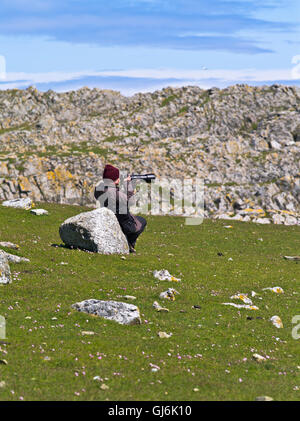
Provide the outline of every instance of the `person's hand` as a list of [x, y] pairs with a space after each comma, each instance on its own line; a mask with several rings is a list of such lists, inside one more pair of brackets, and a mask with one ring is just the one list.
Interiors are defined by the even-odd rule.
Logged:
[[127, 182], [131, 181], [131, 176], [130, 175], [123, 181], [127, 181]]

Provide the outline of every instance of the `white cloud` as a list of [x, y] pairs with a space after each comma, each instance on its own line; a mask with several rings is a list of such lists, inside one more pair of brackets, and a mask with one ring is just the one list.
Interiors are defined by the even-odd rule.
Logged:
[[[90, 78], [94, 78], [92, 85], [102, 86], [111, 84], [111, 89], [115, 89], [119, 90], [126, 95], [131, 95], [137, 92], [143, 92], [152, 91], [168, 86], [197, 85], [204, 89], [208, 89], [212, 86], [222, 86], [231, 85], [237, 83], [257, 83], [261, 82], [270, 83], [274, 83], [280, 81], [291, 81], [291, 85], [295, 79], [292, 69], [278, 69], [260, 70], [252, 69], [230, 70], [226, 69], [188, 70], [160, 69], [133, 69], [131, 70], [115, 70], [98, 72], [94, 71], [66, 72], [28, 73], [21, 72], [17, 73], [7, 73], [0, 85], [0, 89], [25, 88], [31, 85], [46, 85], [50, 88], [58, 84], [57, 91], [64, 91], [72, 89], [77, 89], [82, 86], [88, 86]], [[141, 79], [145, 80], [144, 87], [141, 87]], [[112, 82], [109, 78], [115, 78], [115, 82]], [[135, 82], [138, 82], [138, 86], [135, 86]], [[126, 77], [127, 83], [124, 82]]]
[[288, 80], [292, 79], [291, 69], [279, 69], [261, 70], [253, 69], [231, 70], [225, 69], [227, 70], [219, 69], [213, 70], [209, 69], [205, 70], [184, 70], [162, 69], [138, 69], [134, 70], [123, 70], [102, 72], [98, 72], [97, 75], [108, 76], [130, 77], [135, 78], [142, 78], [163, 79], [167, 78], [178, 79], [203, 80], [208, 79], [220, 79], [218, 80], [233, 82], [239, 80], [251, 81], [255, 82], [267, 80], [269, 81], [284, 80]]
[[97, 71], [61, 72], [52, 72], [30, 73], [21, 72], [7, 73], [5, 80], [9, 81], [24, 80], [31, 80], [37, 83], [41, 83], [73, 79], [85, 76], [107, 76], [138, 78], [165, 79], [189, 79], [193, 80], [212, 79], [212, 78], [231, 81], [238, 80], [260, 81], [267, 80], [271, 81], [280, 80], [292, 80], [292, 75], [290, 67], [289, 69], [271, 69], [263, 70], [251, 69], [231, 70], [225, 69], [187, 70], [165, 69], [140, 69]]

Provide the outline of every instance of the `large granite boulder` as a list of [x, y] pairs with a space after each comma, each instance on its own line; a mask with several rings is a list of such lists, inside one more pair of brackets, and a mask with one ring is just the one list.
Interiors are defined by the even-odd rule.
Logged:
[[32, 202], [30, 198], [28, 197], [24, 198], [21, 198], [3, 201], [2, 204], [2, 206], [9, 207], [18, 208], [27, 210], [31, 209], [32, 205]]
[[59, 233], [62, 240], [66, 245], [103, 254], [128, 254], [129, 250], [128, 243], [116, 217], [112, 211], [106, 208], [99, 208], [92, 211], [82, 213], [68, 219], [62, 223], [59, 229]]
[[0, 284], [7, 284], [12, 282], [11, 274], [10, 269], [7, 258], [6, 257], [4, 253], [0, 253]]
[[131, 325], [141, 324], [141, 320], [139, 311], [138, 307], [134, 305], [116, 301], [105, 301], [93, 299], [89, 299], [72, 305], [72, 308], [82, 312], [99, 316], [109, 320], [114, 320], [120, 324]]

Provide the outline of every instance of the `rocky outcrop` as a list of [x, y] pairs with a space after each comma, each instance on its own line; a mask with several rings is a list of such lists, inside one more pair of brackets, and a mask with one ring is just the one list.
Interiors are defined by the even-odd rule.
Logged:
[[195, 86], [179, 88], [168, 88], [154, 92], [125, 97], [116, 92], [84, 88], [66, 93], [40, 92], [35, 89], [0, 91], [0, 199], [11, 199], [17, 197], [30, 197], [35, 201], [46, 201], [94, 206], [93, 189], [100, 179], [105, 162], [110, 162], [129, 172], [153, 172], [159, 177], [181, 178], [185, 176], [203, 178], [205, 183], [205, 217], [232, 213], [249, 208], [254, 209], [263, 209], [273, 221], [270, 211], [277, 213], [281, 216], [284, 210], [297, 219], [300, 214], [300, 88], [277, 85], [254, 87], [246, 85], [236, 85], [223, 89], [213, 88], [206, 91]]
[[113, 301], [104, 301], [93, 299], [89, 299], [72, 305], [72, 308], [82, 312], [99, 316], [109, 320], [117, 321], [119, 324], [132, 325], [141, 324], [141, 320], [140, 313], [138, 307], [134, 305], [121, 302]]
[[99, 208], [89, 212], [84, 212], [68, 219], [62, 223], [59, 229], [59, 233], [62, 240], [67, 246], [78, 248], [104, 254], [128, 254], [129, 252], [128, 244], [125, 236], [120, 227], [118, 220], [112, 211], [106, 208]]

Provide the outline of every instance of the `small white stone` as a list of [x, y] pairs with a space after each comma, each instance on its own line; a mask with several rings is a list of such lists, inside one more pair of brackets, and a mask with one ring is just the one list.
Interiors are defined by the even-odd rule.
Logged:
[[43, 215], [47, 215], [49, 214], [47, 210], [43, 209], [32, 209], [31, 208], [30, 213], [34, 214], [38, 216]]

